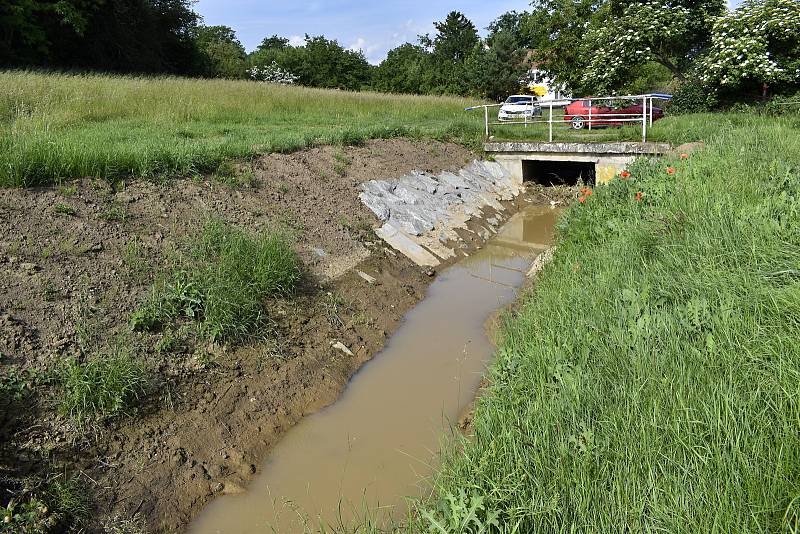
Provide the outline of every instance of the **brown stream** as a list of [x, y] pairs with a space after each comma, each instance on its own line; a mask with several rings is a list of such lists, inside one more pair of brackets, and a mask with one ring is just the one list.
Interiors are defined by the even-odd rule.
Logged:
[[484, 325], [494, 312], [512, 301], [533, 259], [550, 242], [558, 212], [548, 207], [532, 206], [515, 215], [483, 249], [441, 272], [429, 288], [425, 299], [410, 311], [383, 351], [356, 373], [344, 394], [334, 405], [305, 418], [285, 435], [264, 460], [259, 474], [244, 494], [220, 497], [207, 506], [190, 528], [192, 534], [221, 533], [296, 533], [325, 531], [367, 515], [379, 523], [390, 517], [401, 518], [406, 509], [406, 497], [422, 497], [428, 488], [428, 480], [436, 471], [439, 446], [452, 432], [460, 414], [473, 398], [493, 350]]

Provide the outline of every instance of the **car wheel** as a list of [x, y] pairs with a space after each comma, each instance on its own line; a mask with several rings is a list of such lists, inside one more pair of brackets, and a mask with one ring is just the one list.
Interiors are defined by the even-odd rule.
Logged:
[[581, 130], [583, 129], [585, 125], [585, 121], [583, 117], [577, 116], [571, 119], [570, 125], [572, 129], [577, 130]]

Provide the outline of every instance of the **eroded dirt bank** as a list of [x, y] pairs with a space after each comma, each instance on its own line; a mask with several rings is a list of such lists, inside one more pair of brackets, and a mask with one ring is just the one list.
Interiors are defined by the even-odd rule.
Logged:
[[[18, 392], [0, 399], [2, 489], [19, 492], [20, 477], [58, 472], [77, 474], [91, 495], [95, 530], [111, 517], [135, 517], [149, 531], [180, 531], [213, 495], [241, 491], [269, 447], [301, 417], [335, 401], [356, 369], [378, 352], [405, 312], [423, 296], [431, 275], [380, 243], [371, 231], [377, 220], [358, 200], [358, 185], [368, 179], [396, 177], [416, 169], [429, 172], [461, 169], [473, 156], [465, 148], [450, 144], [395, 140], [370, 142], [361, 147], [314, 149], [288, 155], [269, 155], [235, 170], [228, 186], [209, 176], [158, 184], [140, 181], [111, 184], [87, 179], [57, 189], [0, 190], [0, 371]], [[194, 344], [156, 334], [131, 333], [129, 317], [156, 278], [168, 265], [173, 251], [211, 215], [253, 231], [279, 227], [291, 233], [308, 273], [297, 297], [265, 303], [270, 324], [259, 338], [237, 347]], [[120, 344], [148, 363], [151, 385], [136, 414], [80, 431], [57, 412], [55, 394], [35, 377], [45, 376], [66, 359], [119, 350]], [[353, 351], [351, 357], [331, 345], [338, 341]], [[354, 268], [375, 278], [374, 284], [363, 280]]]

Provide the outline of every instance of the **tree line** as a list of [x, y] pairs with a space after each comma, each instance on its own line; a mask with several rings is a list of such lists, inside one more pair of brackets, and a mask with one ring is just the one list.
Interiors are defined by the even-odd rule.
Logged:
[[249, 54], [228, 26], [204, 26], [200, 17], [191, 10], [191, 0], [5, 0], [0, 5], [0, 68], [35, 67], [137, 73], [162, 73], [192, 76], [251, 79], [350, 90], [372, 89], [386, 92], [466, 95], [494, 99], [520, 90], [535, 67], [563, 89], [577, 94], [630, 93], [658, 90], [682, 92], [685, 100], [702, 107], [727, 96], [796, 90], [800, 81], [800, 3], [796, 0], [746, 0], [734, 11], [728, 11], [725, 0], [532, 0], [529, 11], [504, 13], [489, 25], [485, 38], [465, 15], [455, 10], [435, 24], [435, 32], [396, 47], [377, 67], [369, 64], [362, 52], [346, 49], [334, 40], [308, 34], [299, 46], [278, 35], [267, 37]]

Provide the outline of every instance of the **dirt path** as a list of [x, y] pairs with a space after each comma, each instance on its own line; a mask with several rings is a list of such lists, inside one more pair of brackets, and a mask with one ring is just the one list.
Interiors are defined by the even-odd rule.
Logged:
[[[155, 389], [136, 415], [109, 423], [91, 432], [79, 432], [57, 413], [47, 388], [0, 401], [0, 475], [7, 482], [55, 471], [78, 473], [92, 494], [97, 527], [104, 518], [137, 516], [150, 531], [179, 531], [216, 494], [242, 491], [269, 447], [303, 416], [335, 401], [354, 372], [379, 351], [406, 311], [422, 297], [431, 277], [403, 257], [385, 249], [370, 230], [377, 220], [358, 200], [358, 184], [373, 178], [395, 178], [416, 169], [431, 172], [461, 169], [473, 156], [460, 146], [426, 141], [372, 141], [361, 147], [314, 149], [293, 154], [266, 156], [237, 170], [237, 186], [222, 185], [206, 176], [160, 184], [138, 180], [123, 184], [86, 180], [61, 188], [0, 190], [0, 369], [5, 376], [32, 376], [57, 367], [64, 358], [111, 350], [119, 340], [149, 364]], [[310, 272], [297, 298], [268, 302], [271, 327], [260, 339], [241, 347], [193, 346], [152, 334], [132, 334], [128, 326], [129, 317], [175, 249], [212, 214], [250, 230], [281, 227], [293, 234], [298, 252]], [[352, 270], [357, 267], [377, 280], [371, 285]], [[331, 346], [337, 341], [350, 348], [353, 357]]]

